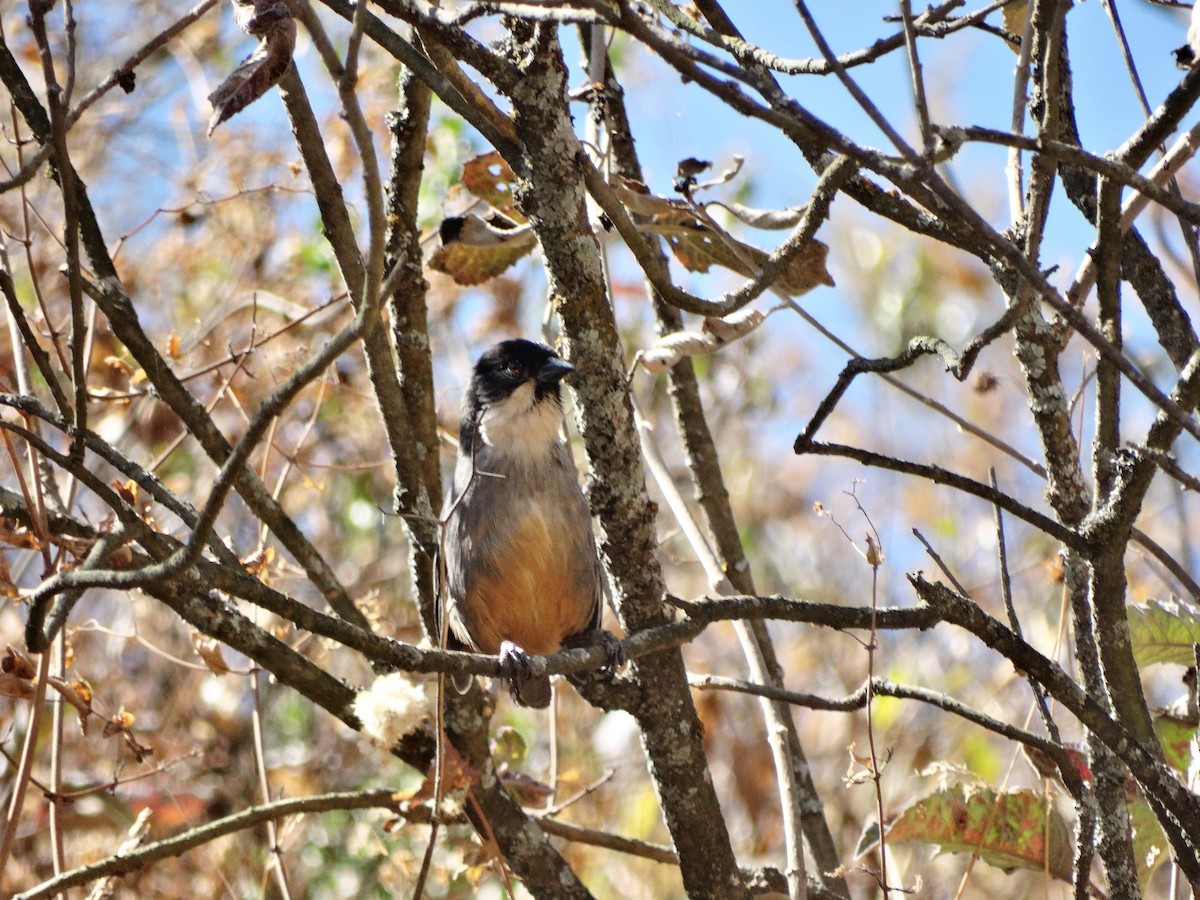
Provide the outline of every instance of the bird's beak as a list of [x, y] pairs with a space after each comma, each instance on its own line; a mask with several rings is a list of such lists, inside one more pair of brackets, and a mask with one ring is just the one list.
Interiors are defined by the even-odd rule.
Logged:
[[539, 384], [548, 386], [556, 384], [567, 375], [574, 370], [574, 366], [559, 358], [555, 357], [547, 361], [538, 372], [537, 379]]

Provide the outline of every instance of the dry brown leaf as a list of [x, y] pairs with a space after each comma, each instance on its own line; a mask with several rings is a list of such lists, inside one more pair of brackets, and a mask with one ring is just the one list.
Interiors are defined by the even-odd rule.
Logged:
[[702, 332], [710, 334], [722, 345], [736, 340], [752, 332], [765, 320], [767, 314], [758, 310], [746, 309], [722, 318], [712, 317], [706, 317], [701, 327]]
[[268, 569], [275, 559], [276, 553], [274, 546], [268, 545], [246, 559], [242, 560], [242, 564], [248, 573], [254, 576], [259, 577]]
[[[641, 226], [642, 230], [659, 235], [666, 239], [677, 259], [690, 271], [706, 273], [714, 265], [729, 269], [748, 278], [757, 277], [770, 254], [715, 229], [711, 222], [702, 221], [686, 202], [654, 195], [640, 182], [617, 178], [611, 186], [618, 199], [633, 213], [649, 217], [654, 220]], [[773, 288], [788, 296], [799, 296], [819, 285], [836, 286], [825, 265], [829, 247], [813, 238], [792, 258], [784, 272], [774, 281]], [[735, 204], [725, 207], [749, 224], [767, 228], [783, 228], [796, 224], [803, 215], [803, 208], [792, 208], [779, 211], [754, 210]], [[713, 185], [734, 176], [737, 168], [723, 174]]]
[[[453, 746], [447, 743], [444, 747], [443, 764], [443, 797], [458, 789], [472, 786], [478, 782], [478, 777], [464, 758]], [[415, 805], [431, 799], [434, 794], [435, 762], [431, 762], [427, 770], [426, 777], [420, 786], [402, 801], [410, 808]]]
[[745, 162], [745, 157], [734, 153], [730, 166], [725, 169], [712, 179], [695, 185], [695, 190], [701, 190], [722, 185], [729, 182], [739, 174]]
[[611, 186], [618, 199], [633, 213], [648, 216], [665, 216], [681, 213], [694, 222], [694, 218], [686, 204], [681, 201], [663, 197], [652, 194], [647, 186], [634, 180], [617, 177]]
[[131, 480], [122, 483], [114, 479], [111, 483], [111, 485], [122, 499], [130, 506], [136, 508], [138, 501], [138, 493], [139, 489], [137, 483]]
[[736, 203], [714, 202], [705, 204], [706, 208], [711, 207], [723, 208], [741, 222], [751, 227], [764, 230], [780, 230], [794, 227], [799, 223], [807, 209], [807, 206], [791, 207], [779, 210], [759, 209]]
[[639, 357], [640, 364], [649, 372], [658, 373], [677, 364], [685, 358], [699, 354], [711, 352], [717, 348], [718, 344], [712, 337], [693, 332], [681, 331], [665, 335]]
[[167, 346], [167, 354], [170, 359], [178, 361], [181, 357], [181, 340], [177, 331], [172, 330], [168, 337]]
[[291, 62], [296, 40], [297, 26], [284, 0], [234, 0], [235, 20], [244, 32], [260, 39], [259, 46], [207, 97], [214, 108], [207, 127], [210, 137], [217, 126], [245, 108], [261, 97], [283, 76]]
[[105, 357], [103, 361], [104, 365], [129, 377], [133, 375], [135, 370], [130, 364], [118, 357], [109, 355]]
[[0, 674], [0, 695], [17, 699], [32, 699], [35, 694], [35, 687], [31, 681], [19, 677], [11, 673], [5, 672]]
[[122, 735], [122, 739], [125, 746], [135, 758], [137, 762], [142, 763], [148, 757], [154, 754], [154, 749], [139, 743], [131, 732], [126, 731]]
[[[708, 272], [713, 264], [732, 270], [748, 278], [757, 277], [769, 256], [766, 252], [726, 235], [719, 236], [710, 229], [702, 226], [684, 227], [669, 231], [665, 236], [676, 257], [689, 271]], [[793, 297], [802, 295], [819, 285], [836, 286], [825, 264], [829, 249], [823, 242], [812, 239], [792, 258], [784, 272], [775, 280], [773, 287], [782, 294]]]
[[224, 659], [221, 644], [215, 639], [197, 631], [192, 631], [191, 640], [195, 651], [210, 671], [215, 674], [222, 675], [230, 672], [230, 668]]
[[551, 786], [523, 772], [507, 772], [500, 775], [501, 783], [513, 794], [523, 806], [542, 806], [554, 792]]
[[[95, 543], [94, 539], [80, 538], [61, 534], [53, 537], [53, 543], [67, 551], [72, 557], [81, 558], [87, 554]], [[63, 568], [73, 568], [73, 564], [65, 563]]]
[[87, 735], [90, 718], [93, 713], [92, 704], [93, 693], [90, 685], [84, 680], [78, 679], [67, 682], [56, 679], [51, 679], [50, 683], [77, 711], [80, 730], [83, 735]]
[[0, 672], [25, 680], [31, 680], [36, 677], [37, 667], [26, 655], [11, 645], [7, 645], [6, 654], [0, 660]]
[[6, 556], [0, 553], [0, 597], [11, 599], [15, 599], [19, 596], [19, 592], [16, 586], [11, 579], [11, 570]]
[[515, 222], [524, 223], [527, 219], [516, 209], [513, 193], [513, 185], [516, 179], [511, 169], [498, 152], [494, 151], [474, 158], [465, 163], [462, 170], [461, 183], [471, 194], [485, 202], [508, 217]]
[[5, 517], [0, 517], [0, 542], [21, 549], [40, 549], [40, 544], [33, 533], [15, 520]]
[[723, 346], [752, 332], [765, 320], [767, 314], [757, 310], [743, 310], [723, 318], [709, 317], [704, 320], [701, 332], [680, 331], [664, 335], [649, 349], [639, 356], [639, 361], [648, 372], [657, 373], [675, 365], [686, 357], [713, 352]]
[[131, 728], [136, 718], [133, 714], [122, 708], [109, 719], [106, 723], [103, 730], [104, 737], [110, 737], [116, 734], [126, 732]]

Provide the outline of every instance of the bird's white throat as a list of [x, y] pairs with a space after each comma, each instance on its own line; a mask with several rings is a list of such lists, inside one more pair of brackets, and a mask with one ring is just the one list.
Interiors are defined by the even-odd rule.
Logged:
[[542, 456], [561, 441], [562, 410], [551, 398], [535, 399], [533, 383], [525, 383], [502, 401], [489, 404], [480, 420], [480, 438], [488, 445], [504, 455], [516, 458], [534, 458]]

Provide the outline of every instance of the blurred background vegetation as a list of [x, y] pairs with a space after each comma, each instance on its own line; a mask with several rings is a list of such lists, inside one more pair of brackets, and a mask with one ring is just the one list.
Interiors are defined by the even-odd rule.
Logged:
[[[238, 434], [263, 398], [352, 316], [283, 109], [273, 94], [205, 138], [209, 90], [252, 46], [218, 6], [138, 67], [134, 93], [108, 92], [71, 133], [72, 160], [90, 190], [123, 283], [147, 332], [226, 434]], [[141, 809], [150, 808], [156, 836], [263, 800], [253, 747], [257, 714], [271, 797], [385, 786], [414, 791], [423, 778], [226, 650], [223, 675], [197, 654], [189, 627], [143, 594], [89, 591], [67, 628], [68, 678], [87, 682], [97, 714], [132, 713], [135, 740], [154, 751], [142, 760], [95, 724], [82, 732], [72, 711], [60, 746], [64, 788], [79, 792], [65, 822], [67, 855], [74, 865], [112, 853]], [[833, 459], [794, 456], [790, 444], [832, 384], [846, 356], [787, 308], [750, 336], [695, 362], [736, 516], [760, 592], [852, 605], [912, 603], [904, 572], [934, 567], [911, 532], [918, 528], [980, 605], [1003, 617], [992, 508], [931, 484]], [[390, 514], [393, 473], [360, 348], [343, 356], [281, 415], [251, 462], [382, 634], [416, 644], [422, 638], [400, 525]], [[936, 334], [958, 347], [1003, 311], [1003, 297], [978, 261], [871, 216], [842, 196], [821, 233], [835, 287], [818, 286], [801, 305], [865, 356], [895, 354], [916, 334]], [[736, 152], [746, 156], [746, 170], [710, 197], [776, 209], [803, 202], [815, 179], [743, 118], [736, 129], [629, 37], [616, 37], [611, 56], [628, 92], [652, 192], [668, 195], [675, 160], [709, 155], [720, 170]], [[926, 705], [882, 698], [872, 708], [876, 743], [888, 756], [882, 784], [888, 810], [899, 811], [948, 781], [1055, 792], [1011, 744]], [[426, 826], [388, 827], [389, 812], [356, 811], [294, 817], [277, 834], [296, 897], [406, 896], [430, 834]], [[595, 785], [563, 818], [654, 843], [669, 843], [630, 717], [594, 710], [572, 690], [561, 690], [558, 735], [560, 799]], [[430, 332], [446, 469], [452, 464], [460, 396], [477, 353], [503, 336], [541, 336], [546, 315], [545, 278], [536, 253], [485, 284], [467, 288], [429, 270]], [[89, 379], [92, 429], [199, 507], [216, 472], [100, 317], [92, 314]], [[982, 480], [993, 466], [1002, 487], [1040, 507], [1041, 479], [1016, 459], [964, 434], [952, 421], [881, 383], [860, 379], [822, 436], [937, 464]], [[710, 763], [741, 864], [779, 864], [782, 835], [775, 779], [756, 698], [696, 690]], [[880, 633], [875, 674], [940, 690], [995, 717], [1023, 725], [1035, 714], [1028, 686], [1010, 664], [945, 625], [929, 632]], [[59, 189], [41, 175], [0, 196], [0, 221], [18, 297], [40, 336], [65, 338]], [[1041, 458], [1009, 338], [996, 342], [962, 385], [928, 361], [903, 373], [902, 381], [1029, 456]], [[866, 714], [796, 710], [795, 717], [828, 818], [851, 871], [855, 845], [876, 814], [872, 786], [846, 778], [865, 751]], [[125, 878], [118, 896], [274, 896], [264, 832], [250, 830]], [[967, 897], [1070, 896], [1070, 888], [1037, 871], [1012, 874], [916, 843], [892, 847], [891, 879], [925, 897]], [[1072, 659], [1057, 544], [1010, 519], [1008, 559], [1026, 639], [1069, 666]], [[999, 37], [980, 32], [934, 54], [934, 108], [980, 123], [1007, 99], [1014, 55]], [[118, 7], [77, 4], [77, 84], [89, 89], [182, 12], [167, 3], [133, 0]], [[836, 698], [857, 689], [868, 672], [861, 637], [775, 622], [770, 625], [789, 687]], [[489, 149], [473, 130], [435, 101], [420, 206], [429, 254], [441, 219], [474, 208], [459, 180], [464, 162]], [[571, 842], [562, 852], [598, 897], [663, 898], [683, 893], [674, 867]], [[216, 532], [261, 580], [311, 604], [321, 598], [236, 496], [230, 496]], [[360, 165], [331, 88], [302, 29], [295, 60], [319, 112], [327, 149], [353, 209], [361, 212]], [[439, 839], [429, 896], [501, 896], [501, 884], [472, 831], [458, 826]], [[628, 363], [656, 340], [642, 275], [614, 236], [606, 237], [614, 304]], [[1165, 479], [1149, 496], [1139, 525], [1194, 573], [1195, 498]], [[0, 893], [25, 889], [52, 874], [44, 802], [31, 790]], [[383, 160], [389, 152], [385, 118], [396, 103], [397, 64], [367, 41], [356, 89]], [[669, 590], [686, 599], [706, 594], [709, 582], [653, 483]], [[692, 491], [667, 403], [665, 377], [636, 371], [632, 387], [686, 498]], [[13, 543], [0, 547], [11, 595], [0, 608], [0, 635], [19, 648], [25, 615], [19, 597], [43, 577], [41, 554]], [[256, 610], [247, 613], [332, 673], [360, 686], [373, 676], [361, 657]], [[522, 738], [514, 767], [544, 779], [550, 756], [548, 719], [500, 699], [493, 729], [514, 728]], [[948, 168], [987, 218], [1004, 220], [1002, 159], [965, 157]], [[731, 624], [715, 624], [684, 650], [689, 672], [745, 676]], [[882, 33], [891, 4], [858, 3], [853, 18], [839, 4], [813, 4], [846, 52]], [[1081, 350], [1063, 355], [1082, 446], [1090, 442], [1093, 360]], [[4, 39], [36, 86], [39, 58], [22, 3], [0, 2]], [[25, 700], [0, 697], [4, 784], [12, 778], [29, 717]], [[1130, 598], [1162, 598], [1180, 590], [1153, 560], [1129, 555]], [[1048, 262], [1063, 262], [1065, 284], [1091, 237], [1074, 222], [1052, 233]], [[27, 131], [5, 104], [0, 163], [11, 176], [31, 151]], [[1159, 39], [1181, 43], [1187, 26], [1177, 12], [1123, 3]], [[1128, 350], [1151, 374], [1170, 375], [1144, 323], [1130, 317]], [[1181, 694], [1179, 665], [1145, 670], [1151, 701], [1164, 706]], [[706, 297], [740, 283], [735, 274], [674, 271], [681, 284]], [[1147, 230], [1170, 269], [1184, 266], [1178, 239], [1156, 211]], [[886, 559], [874, 589], [871, 569], [854, 546], [870, 528], [858, 504], [880, 532]], [[0, 485], [15, 491], [25, 451], [15, 440], [0, 459]], [[1173, 82], [1166, 45], [1144, 51], [1156, 88]], [[80, 489], [71, 508], [94, 526], [110, 516], [105, 504]], [[0, 390], [14, 391], [16, 341], [0, 338]], [[882, 95], [897, 123], [912, 126], [904, 83]], [[1078, 32], [1112, 66], [1112, 37], [1096, 22]], [[747, 14], [754, 29], [770, 31], [777, 3]], [[1133, 402], [1126, 416], [1132, 434], [1145, 427], [1151, 412]], [[323, 8], [319, 14], [340, 47], [348, 26]], [[183, 533], [172, 514], [152, 505], [157, 528]], [[737, 238], [766, 246], [769, 237], [728, 221]], [[1135, 104], [1115, 73], [1113, 109]], [[872, 138], [850, 111], [834, 124]], [[871, 896], [873, 879], [850, 871], [855, 891]], [[1197, 291], [1187, 276], [1180, 293], [1194, 311]], [[473, 30], [491, 40], [499, 27], [485, 18]], [[894, 60], [869, 77], [896, 80]], [[1180, 175], [1184, 196], [1195, 195], [1194, 174]], [[810, 54], [800, 40], [779, 52]], [[125, 479], [97, 461], [104, 480]]]

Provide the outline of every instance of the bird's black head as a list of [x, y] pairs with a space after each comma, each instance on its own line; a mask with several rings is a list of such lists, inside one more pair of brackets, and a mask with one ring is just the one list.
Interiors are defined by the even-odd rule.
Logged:
[[[460, 444], [464, 450], [469, 450], [473, 427], [487, 410], [497, 409], [508, 401], [519, 404], [520, 408], [509, 411], [507, 415], [514, 416], [540, 408], [543, 403], [551, 403], [556, 410], [561, 407], [560, 381], [574, 369], [547, 345], [522, 339], [511, 339], [497, 344], [485, 352], [476, 363], [465, 406]], [[516, 396], [527, 384], [530, 389]]]

